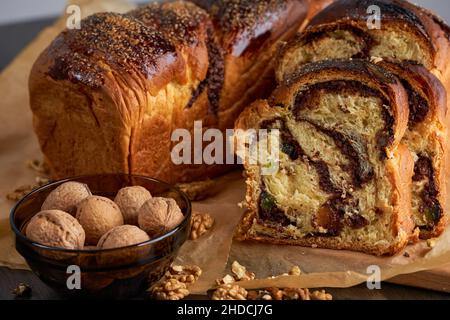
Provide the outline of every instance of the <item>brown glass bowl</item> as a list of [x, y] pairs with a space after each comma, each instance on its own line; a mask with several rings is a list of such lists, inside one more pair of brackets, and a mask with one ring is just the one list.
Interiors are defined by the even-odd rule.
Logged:
[[[64, 295], [79, 297], [124, 299], [133, 297], [138, 295], [162, 277], [176, 256], [181, 246], [188, 237], [191, 215], [191, 203], [185, 194], [168, 184], [148, 177], [120, 174], [103, 174], [66, 179], [50, 183], [33, 191], [20, 200], [11, 210], [10, 221], [15, 237], [16, 249], [24, 258], [34, 273], [44, 282]], [[159, 196], [173, 198], [180, 207], [184, 215], [184, 219], [181, 224], [174, 229], [159, 237], [142, 243], [122, 248], [108, 249], [73, 250], [51, 247], [36, 243], [27, 238], [24, 233], [26, 225], [31, 218], [39, 212], [42, 204], [50, 192], [67, 181], [75, 181], [87, 184], [93, 194], [113, 199], [120, 188], [131, 186], [142, 186], [149, 190], [154, 197]], [[79, 277], [75, 271], [80, 270]]]

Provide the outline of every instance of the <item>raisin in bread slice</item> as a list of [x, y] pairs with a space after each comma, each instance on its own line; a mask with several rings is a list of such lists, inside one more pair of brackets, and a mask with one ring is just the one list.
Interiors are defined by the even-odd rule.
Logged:
[[[278, 59], [277, 76], [279, 81], [293, 73], [305, 63], [330, 59], [359, 57], [372, 60], [388, 69], [400, 78], [408, 93], [410, 109], [409, 127], [404, 142], [415, 155], [415, 174], [413, 178], [413, 212], [416, 225], [420, 230], [420, 236], [425, 239], [438, 236], [442, 233], [449, 221], [446, 212], [447, 191], [446, 166], [448, 162], [447, 130], [448, 126], [446, 92], [442, 84], [433, 74], [437, 75], [445, 84], [449, 83], [449, 70], [447, 60], [449, 49], [448, 27], [438, 18], [431, 13], [406, 1], [391, 1], [342, 0], [336, 2], [315, 17], [305, 32], [299, 35], [285, 46]], [[369, 5], [377, 5], [381, 11], [380, 29], [368, 29], [366, 11]]]
[[[279, 171], [271, 175], [262, 175], [262, 166], [246, 160], [244, 164], [247, 178], [247, 201], [248, 209], [237, 231], [237, 239], [267, 241], [273, 243], [288, 244], [360, 251], [377, 255], [394, 254], [403, 248], [412, 237], [414, 225], [411, 213], [411, 179], [413, 172], [413, 160], [407, 148], [400, 143], [407, 128], [409, 110], [406, 92], [397, 78], [384, 69], [363, 60], [348, 61], [327, 61], [308, 65], [292, 76], [277, 88], [269, 100], [260, 100], [244, 111], [236, 123], [236, 129], [278, 129], [280, 133]], [[245, 132], [237, 130], [238, 135]]]

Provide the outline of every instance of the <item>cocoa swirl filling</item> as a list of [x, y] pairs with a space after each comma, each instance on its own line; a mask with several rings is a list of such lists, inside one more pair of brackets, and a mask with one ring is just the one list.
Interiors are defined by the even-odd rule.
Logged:
[[213, 35], [213, 31], [208, 30], [208, 42], [207, 42], [209, 66], [206, 78], [202, 81], [192, 93], [191, 98], [185, 108], [191, 108], [206, 88], [207, 90], [208, 100], [209, 104], [208, 111], [213, 114], [216, 115], [219, 109], [220, 103], [220, 96], [223, 86], [225, 77], [225, 73], [224, 50], [215, 42]]
[[428, 114], [429, 110], [429, 106], [427, 101], [416, 91], [412, 89], [411, 85], [407, 81], [401, 80], [402, 84], [405, 88], [407, 92], [408, 96], [410, 114], [409, 112], [409, 118], [408, 127], [411, 128], [419, 123], [423, 122]]
[[[320, 226], [326, 229], [327, 233], [320, 233], [314, 234], [311, 236], [335, 236], [340, 233], [344, 225], [346, 225], [354, 229], [358, 229], [365, 226], [369, 223], [363, 216], [358, 213], [357, 205], [350, 195], [345, 199], [341, 198], [342, 190], [333, 183], [328, 166], [324, 161], [311, 159], [304, 151], [288, 129], [282, 119], [265, 120], [261, 125], [261, 129], [272, 129], [276, 128], [280, 130], [281, 140], [281, 151], [289, 156], [292, 161], [300, 160], [307, 161], [314, 167], [319, 177], [319, 186], [323, 191], [332, 195], [332, 197], [323, 207], [314, 220], [315, 227]], [[266, 189], [264, 183], [261, 187], [261, 192], [259, 202], [259, 209], [261, 222], [277, 223], [282, 226], [286, 226], [292, 223], [282, 210], [278, 207], [275, 199]], [[346, 216], [345, 212], [352, 212], [352, 214]]]
[[[324, 128], [319, 125], [305, 119], [301, 115], [301, 109], [314, 106], [315, 93], [325, 91], [355, 93], [367, 96], [377, 96], [383, 101], [383, 118], [386, 126], [377, 133], [377, 145], [380, 149], [380, 158], [386, 158], [385, 148], [392, 142], [394, 120], [386, 106], [390, 105], [380, 93], [356, 81], [333, 81], [313, 85], [306, 90], [299, 93], [296, 98], [293, 108], [293, 114], [298, 121], [306, 121], [314, 126], [323, 133], [331, 137], [336, 145], [352, 164], [352, 182], [354, 186], [359, 188], [374, 178], [374, 170], [369, 160], [366, 142], [356, 134], [339, 132], [334, 130]], [[261, 124], [261, 128], [266, 129], [276, 128], [280, 130], [281, 140], [281, 151], [289, 156], [292, 161], [300, 160], [309, 162], [316, 171], [319, 177], [319, 185], [322, 190], [331, 195], [331, 199], [327, 201], [313, 219], [314, 227], [322, 227], [326, 231], [311, 234], [310, 236], [338, 236], [345, 225], [353, 229], [361, 229], [370, 223], [360, 214], [357, 200], [350, 195], [342, 199], [343, 191], [332, 181], [328, 166], [324, 161], [311, 159], [307, 155], [291, 133], [281, 118], [265, 121]], [[264, 221], [276, 222], [284, 226], [290, 224], [288, 219], [282, 210], [278, 208], [275, 199], [271, 196], [263, 185], [260, 200], [260, 218]], [[271, 204], [269, 211], [267, 203]]]
[[425, 180], [427, 181], [423, 190], [421, 196], [423, 202], [419, 209], [420, 212], [424, 214], [427, 220], [427, 225], [421, 227], [421, 229], [432, 230], [435, 225], [439, 220], [443, 214], [443, 210], [437, 198], [439, 194], [435, 183], [433, 166], [430, 158], [424, 155], [419, 155], [419, 159], [416, 161], [414, 171], [413, 181], [421, 181]]
[[296, 43], [307, 44], [311, 43], [314, 41], [319, 41], [322, 39], [327, 37], [329, 33], [333, 32], [335, 36], [338, 40], [341, 33], [344, 40], [344, 35], [343, 31], [347, 31], [352, 33], [355, 39], [361, 47], [361, 51], [349, 58], [362, 59], [370, 57], [370, 51], [376, 43], [372, 36], [366, 32], [356, 27], [349, 25], [345, 25], [339, 26], [339, 30], [333, 25], [323, 25], [311, 30], [297, 36], [297, 41], [292, 42], [293, 45], [299, 45]]
[[[315, 98], [319, 93], [324, 92], [338, 93], [359, 94], [367, 97], [372, 96], [380, 98], [383, 104], [383, 117], [385, 124], [384, 128], [377, 133], [377, 145], [380, 151], [380, 159], [383, 160], [387, 158], [386, 147], [390, 145], [394, 138], [393, 128], [394, 124], [394, 120], [392, 116], [385, 106], [389, 106], [389, 104], [383, 96], [377, 91], [357, 81], [347, 80], [341, 80], [337, 81], [331, 81], [314, 84], [307, 89], [301, 92], [296, 96], [293, 108], [293, 114], [297, 120], [302, 120], [301, 111], [306, 108], [314, 108], [316, 104]], [[363, 183], [371, 179], [372, 171], [363, 160], [367, 159], [367, 150], [364, 157], [364, 150], [368, 149], [360, 142], [354, 140], [355, 135], [344, 137], [332, 130], [330, 133], [339, 146], [344, 147], [343, 152], [352, 159], [360, 162], [360, 167], [355, 175], [356, 177], [356, 185]], [[343, 144], [341, 138], [345, 138], [346, 142]], [[351, 146], [346, 146], [349, 141]]]
[[319, 210], [311, 222], [314, 227], [321, 227], [327, 231], [325, 232], [316, 232], [309, 235], [314, 237], [321, 236], [338, 236], [341, 232], [345, 225], [353, 229], [360, 229], [369, 224], [368, 220], [358, 213], [357, 200], [356, 202], [351, 198], [344, 199], [340, 197], [334, 197], [327, 201]]
[[283, 120], [276, 119], [261, 123], [261, 129], [271, 129], [273, 124], [278, 121], [281, 126], [280, 130], [281, 146], [281, 151], [289, 156], [289, 158], [293, 161], [300, 159], [309, 162], [315, 169], [319, 177], [319, 185], [323, 191], [332, 194], [341, 194], [342, 192], [332, 181], [328, 166], [324, 161], [311, 159], [304, 151], [301, 147], [298, 142], [287, 128]]
[[356, 187], [361, 188], [363, 184], [371, 180], [374, 175], [374, 170], [369, 160], [366, 142], [360, 137], [355, 134], [349, 133], [344, 133], [332, 130], [326, 129], [313, 122], [305, 120], [307, 122], [315, 126], [318, 130], [331, 137], [334, 141], [336, 145], [341, 151], [352, 163], [352, 169], [353, 185]]

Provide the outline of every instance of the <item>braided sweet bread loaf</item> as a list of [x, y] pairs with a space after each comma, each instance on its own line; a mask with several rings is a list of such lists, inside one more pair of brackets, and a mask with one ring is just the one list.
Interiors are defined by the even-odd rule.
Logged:
[[[172, 141], [171, 136], [174, 129], [186, 129], [192, 133], [195, 119], [203, 121], [203, 130], [233, 128], [234, 121], [245, 106], [272, 89], [274, 82], [272, 58], [279, 42], [288, 39], [320, 6], [316, 4], [311, 6], [307, 0], [229, 0], [209, 1], [195, 0], [146, 5], [127, 14], [99, 13], [84, 19], [79, 30], [67, 30], [60, 34], [35, 62], [29, 81], [31, 107], [34, 118], [34, 126], [40, 145], [54, 177], [61, 177], [97, 173], [119, 172], [149, 175], [169, 182], [194, 180], [222, 173], [230, 168], [224, 165], [186, 164], [177, 166], [171, 160]], [[325, 4], [330, 0], [322, 0], [317, 2]]]
[[[433, 14], [406, 1], [388, 0], [339, 0], [318, 14], [304, 32], [298, 35], [284, 47], [277, 62], [277, 77], [279, 81], [289, 76], [306, 63], [330, 59], [339, 59], [362, 58], [374, 61], [400, 78], [409, 96], [410, 115], [409, 126], [403, 141], [415, 155], [415, 174], [413, 178], [413, 210], [415, 223], [420, 230], [421, 238], [435, 237], [441, 234], [449, 221], [445, 211], [447, 198], [446, 183], [446, 157], [448, 162], [448, 149], [447, 145], [448, 135], [447, 103], [445, 86], [450, 89], [450, 69], [448, 65], [448, 59], [450, 52], [450, 35], [448, 26]], [[370, 6], [377, 6], [380, 10], [380, 29], [368, 27], [367, 10]]]
[[275, 91], [269, 100], [260, 100], [243, 112], [236, 124], [237, 128], [279, 129], [281, 142], [280, 168], [275, 175], [262, 175], [260, 164], [245, 163], [247, 177], [249, 209], [238, 230], [237, 238], [338, 249], [358, 250], [379, 255], [395, 253], [406, 245], [411, 237], [414, 224], [411, 217], [411, 179], [413, 172], [413, 160], [407, 148], [400, 142], [407, 128], [409, 111], [406, 91], [396, 77], [381, 67], [362, 60], [331, 60], [307, 65], [286, 79]]

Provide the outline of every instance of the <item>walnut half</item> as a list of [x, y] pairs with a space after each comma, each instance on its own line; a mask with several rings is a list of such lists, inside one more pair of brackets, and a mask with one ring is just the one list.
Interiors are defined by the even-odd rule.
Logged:
[[174, 265], [167, 271], [163, 278], [152, 287], [148, 290], [152, 298], [159, 300], [179, 300], [184, 298], [190, 294], [188, 287], [197, 281], [202, 274], [202, 270], [197, 266], [186, 266]]
[[170, 269], [166, 272], [165, 277], [167, 279], [176, 279], [179, 281], [188, 285], [190, 285], [196, 282], [201, 275], [202, 274], [202, 270], [197, 266], [185, 266], [175, 265], [170, 267]]
[[214, 220], [212, 216], [206, 213], [193, 212], [192, 217], [191, 229], [190, 238], [191, 240], [195, 240], [197, 239], [206, 233], [212, 228], [214, 224]]
[[234, 284], [224, 284], [217, 288], [214, 292], [212, 296], [212, 300], [247, 300], [247, 298], [248, 292], [243, 288], [238, 285]]
[[186, 284], [181, 282], [176, 279], [169, 279], [164, 281], [163, 281], [154, 286], [151, 290], [151, 294], [154, 299], [159, 300], [180, 300], [184, 298], [190, 294], [189, 290], [187, 288]]

